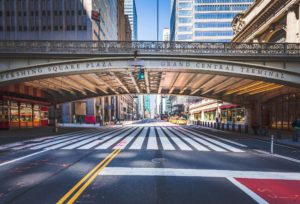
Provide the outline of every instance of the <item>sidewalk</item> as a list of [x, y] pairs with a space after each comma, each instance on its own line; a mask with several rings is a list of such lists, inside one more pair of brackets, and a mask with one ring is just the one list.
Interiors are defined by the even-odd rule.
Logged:
[[[214, 131], [221, 132], [229, 134], [233, 134], [236, 136], [241, 136], [253, 138], [266, 141], [270, 141], [271, 139], [271, 137], [263, 136], [259, 136], [252, 134], [249, 133], [249, 134], [235, 132], [233, 131], [220, 130], [213, 128], [204, 126], [196, 125], [191, 125], [191, 126], [204, 128], [205, 129], [213, 130]], [[289, 146], [297, 148], [300, 148], [300, 137], [298, 141], [299, 142], [294, 142], [291, 135], [287, 135], [283, 134], [281, 139], [277, 139], [275, 136], [274, 141], [275, 143]], [[270, 134], [276, 135], [275, 133], [271, 132]]]

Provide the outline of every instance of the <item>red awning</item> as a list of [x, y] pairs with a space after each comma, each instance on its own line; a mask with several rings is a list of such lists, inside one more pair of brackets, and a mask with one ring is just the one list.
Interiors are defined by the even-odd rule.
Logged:
[[225, 104], [227, 105], [223, 105], [218, 108], [222, 109], [228, 109], [237, 107], [239, 105], [233, 104]]
[[212, 108], [204, 110], [204, 112], [207, 112], [216, 111], [216, 108]]

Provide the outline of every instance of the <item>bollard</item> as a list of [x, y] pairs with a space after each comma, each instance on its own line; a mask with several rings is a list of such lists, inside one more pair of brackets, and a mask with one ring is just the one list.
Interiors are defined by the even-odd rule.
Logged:
[[274, 135], [271, 135], [271, 154], [275, 153], [274, 152]]

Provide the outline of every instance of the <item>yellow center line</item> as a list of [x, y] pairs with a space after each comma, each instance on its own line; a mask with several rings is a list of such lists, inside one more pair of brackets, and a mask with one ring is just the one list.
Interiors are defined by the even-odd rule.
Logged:
[[67, 203], [68, 204], [73, 204], [82, 193], [93, 181], [99, 174], [111, 161], [112, 160], [120, 153], [121, 149], [117, 149], [117, 152], [108, 159], [110, 160], [107, 160], [105, 164], [90, 177], [88, 181], [81, 187]]
[[[94, 172], [105, 163], [107, 165], [105, 162], [109, 160], [119, 149], [116, 149], [111, 153], [95, 167], [85, 176], [70, 190], [56, 203], [59, 204], [63, 204], [65, 200], [66, 201], [69, 197], [69, 196], [81, 186]], [[120, 152], [119, 150], [118, 154]]]

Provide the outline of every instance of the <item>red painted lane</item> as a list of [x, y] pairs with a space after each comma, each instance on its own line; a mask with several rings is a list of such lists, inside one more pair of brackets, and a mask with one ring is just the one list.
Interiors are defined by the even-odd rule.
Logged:
[[272, 204], [300, 204], [300, 180], [286, 180], [264, 179], [252, 179], [236, 178], [236, 180], [254, 192], [262, 198], [268, 202]]

